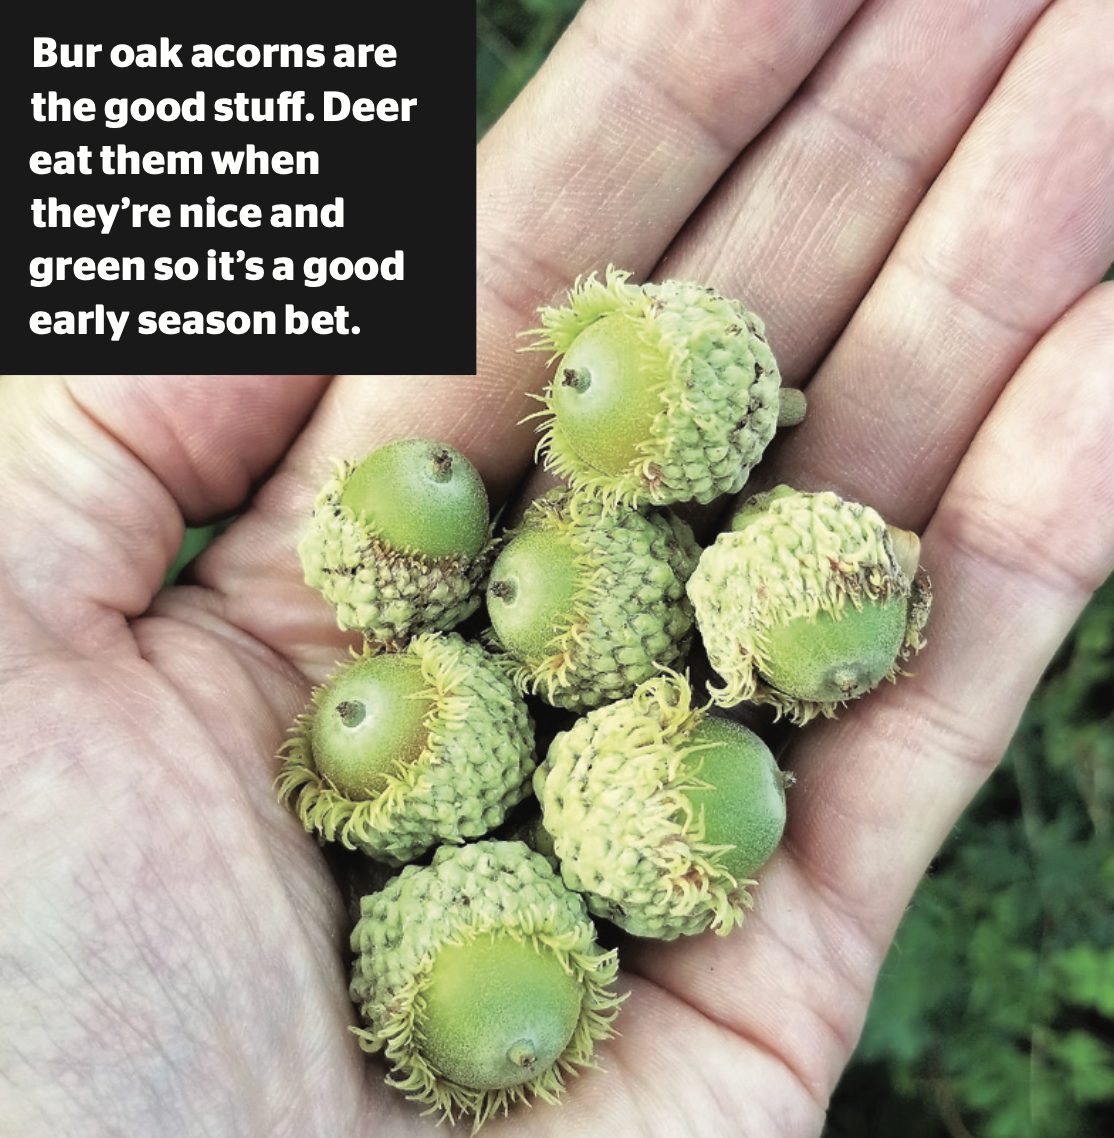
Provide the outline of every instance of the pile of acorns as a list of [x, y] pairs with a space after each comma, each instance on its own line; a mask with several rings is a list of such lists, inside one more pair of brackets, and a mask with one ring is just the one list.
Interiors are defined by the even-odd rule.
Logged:
[[[450, 1118], [470, 1116], [474, 1126], [529, 1095], [552, 1101], [611, 1029], [622, 998], [614, 992], [617, 953], [600, 948], [590, 913], [636, 936], [669, 939], [710, 929], [726, 935], [750, 907], [755, 875], [782, 838], [787, 780], [760, 737], [709, 707], [758, 702], [801, 724], [897, 676], [904, 658], [920, 647], [930, 599], [916, 536], [891, 528], [868, 506], [783, 486], [749, 499], [704, 552], [668, 505], [738, 493], [779, 426], [801, 421], [805, 398], [783, 388], [759, 318], [711, 289], [678, 280], [638, 286], [614, 269], [576, 283], [565, 307], [541, 310], [540, 345], [552, 351], [557, 370], [545, 391], [541, 446], [546, 464], [569, 484], [534, 501], [514, 530], [495, 535], [481, 478], [462, 454], [439, 442], [410, 438], [341, 464], [316, 499], [312, 524], [298, 548], [307, 579], [334, 606], [340, 627], [362, 631], [366, 649], [318, 690], [282, 750], [278, 791], [311, 832], [403, 870], [363, 901], [351, 942], [355, 957], [350, 994], [361, 1012], [360, 1044], [386, 1057], [389, 1083]], [[526, 695], [582, 716], [555, 737], [539, 766]], [[701, 704], [683, 673], [695, 623], [721, 682]], [[478, 608], [484, 584], [491, 626], [476, 643], [450, 631]], [[481, 840], [533, 793], [541, 816], [511, 819], [513, 840]]]

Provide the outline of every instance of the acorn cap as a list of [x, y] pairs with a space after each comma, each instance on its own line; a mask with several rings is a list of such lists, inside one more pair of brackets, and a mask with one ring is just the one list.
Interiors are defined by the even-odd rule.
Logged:
[[560, 487], [532, 503], [518, 529], [507, 534], [490, 576], [487, 599], [496, 644], [519, 664], [515, 682], [552, 705], [579, 711], [628, 696], [640, 682], [666, 669], [683, 663], [691, 643], [692, 609], [684, 588], [700, 554], [689, 527], [669, 511], [607, 507], [582, 494]]
[[[604, 503], [661, 505], [684, 501], [708, 502], [721, 494], [738, 492], [775, 432], [778, 423], [780, 375], [759, 317], [714, 290], [690, 282], [673, 280], [639, 286], [628, 284], [630, 273], [609, 267], [602, 281], [594, 274], [575, 282], [564, 307], [543, 308], [535, 346], [551, 352], [557, 371], [544, 393], [540, 445], [547, 467]], [[783, 421], [798, 421], [803, 414], [803, 397], [797, 394]]]
[[510, 808], [526, 797], [535, 764], [533, 726], [524, 702], [504, 668], [479, 645], [466, 642], [456, 634], [427, 634], [414, 638], [402, 653], [377, 655], [366, 651], [313, 693], [311, 710], [299, 718], [279, 754], [283, 765], [275, 787], [308, 831], [396, 866], [412, 859], [439, 842], [457, 843], [483, 835], [502, 822]]
[[698, 933], [709, 927], [724, 935], [737, 925], [750, 905], [753, 876], [778, 845], [785, 822], [785, 779], [766, 745], [749, 730], [693, 707], [689, 682], [676, 674], [648, 680], [628, 699], [597, 709], [557, 736], [534, 776], [534, 786], [565, 884], [584, 893], [590, 910], [635, 935], [665, 939]]
[[479, 475], [465, 457], [445, 445], [427, 440], [404, 440], [373, 452], [361, 463], [340, 461], [315, 500], [312, 521], [297, 548], [307, 584], [319, 590], [334, 609], [339, 627], [360, 631], [373, 643], [392, 646], [419, 632], [451, 630], [480, 605], [480, 587], [494, 552], [487, 501]]
[[922, 633], [931, 603], [930, 583], [924, 570], [917, 568], [918, 546], [914, 535], [890, 529], [874, 509], [827, 492], [807, 493], [783, 485], [747, 501], [732, 518], [730, 528], [705, 550], [688, 586], [708, 658], [725, 682], [711, 691], [713, 699], [727, 707], [746, 700], [769, 704], [799, 724], [818, 714], [832, 717], [842, 704], [901, 674], [901, 662], [924, 645]]
[[581, 898], [565, 888], [544, 859], [519, 842], [484, 841], [462, 847], [439, 849], [428, 867], [408, 866], [380, 892], [361, 899], [361, 917], [352, 933], [353, 971], [350, 993], [365, 1026], [354, 1030], [364, 1050], [383, 1053], [391, 1068], [387, 1082], [447, 1117], [471, 1116], [475, 1130], [494, 1114], [533, 1096], [553, 1103], [564, 1092], [565, 1076], [593, 1063], [595, 1043], [610, 1036], [621, 999], [611, 989], [617, 974], [616, 954], [599, 948]]

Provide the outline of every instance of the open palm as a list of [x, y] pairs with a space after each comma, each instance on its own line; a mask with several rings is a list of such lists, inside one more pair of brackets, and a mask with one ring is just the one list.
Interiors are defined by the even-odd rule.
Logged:
[[[775, 447], [758, 477], [865, 499], [896, 525], [920, 531], [939, 600], [915, 676], [795, 735], [783, 762], [796, 772], [786, 844], [765, 871], [754, 915], [732, 936], [624, 945], [625, 983], [634, 993], [601, 1057], [608, 1072], [583, 1075], [559, 1110], [541, 1105], [492, 1124], [490, 1133], [813, 1137], [861, 1026], [876, 973], [918, 877], [1002, 751], [1031, 688], [1088, 595], [1114, 563], [1114, 292], [1095, 283], [1114, 255], [1114, 64], [1095, 48], [1111, 30], [1108, 0], [751, 0], [589, 1], [545, 69], [480, 147], [478, 378], [138, 377], [8, 380], [0, 388], [0, 896], [0, 1119], [20, 1138], [425, 1134], [431, 1124], [384, 1085], [347, 1030], [345, 901], [320, 849], [273, 800], [274, 754], [288, 724], [346, 646], [322, 601], [301, 583], [294, 546], [330, 457], [361, 454], [388, 437], [423, 433], [461, 446], [501, 501], [527, 477], [533, 437], [520, 422], [542, 380], [541, 360], [516, 354], [516, 334], [579, 273], [612, 261], [641, 275], [704, 279], [763, 314], [788, 383], [809, 383], [810, 418]], [[242, 512], [198, 564], [192, 585], [159, 591], [183, 523]]]

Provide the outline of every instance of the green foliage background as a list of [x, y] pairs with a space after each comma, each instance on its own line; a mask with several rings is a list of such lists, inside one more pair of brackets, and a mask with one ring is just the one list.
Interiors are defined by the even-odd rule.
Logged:
[[[1097, 1138], [1114, 1132], [1114, 667], [1114, 577], [1095, 596], [1030, 703], [1004, 763], [959, 824], [918, 891], [883, 969], [860, 1046], [832, 1102], [826, 1138]], [[582, 0], [477, 0], [477, 134], [482, 135], [534, 73]]]
[[498, 117], [534, 73], [581, 4], [582, 0], [477, 0], [477, 133], [481, 135]]

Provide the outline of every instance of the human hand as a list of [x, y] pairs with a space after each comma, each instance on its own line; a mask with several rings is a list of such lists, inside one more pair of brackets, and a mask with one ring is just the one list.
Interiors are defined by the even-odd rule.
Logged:
[[[540, 360], [516, 354], [516, 334], [579, 273], [612, 261], [643, 275], [704, 279], [761, 312], [788, 382], [809, 382], [810, 418], [777, 444], [755, 480], [833, 489], [876, 506], [891, 523], [920, 531], [938, 599], [916, 675], [794, 735], [783, 762], [796, 773], [786, 843], [764, 871], [754, 914], [731, 936], [624, 945], [625, 986], [634, 990], [596, 1071], [576, 1079], [563, 1107], [518, 1111], [490, 1133], [801, 1136], [818, 1134], [827, 1097], [855, 1043], [879, 964], [923, 868], [1002, 751], [1029, 691], [1091, 590], [1114, 566], [1114, 293], [1092, 286], [1114, 255], [1114, 75], [1094, 48], [1110, 18], [1104, 0], [1059, 0], [1027, 34], [1044, 1], [749, 4], [673, 2], [590, 2], [546, 68], [480, 148], [478, 379], [167, 377], [10, 381], [0, 388], [0, 612], [4, 805], [0, 820], [0, 879], [9, 915], [0, 931], [0, 1114], [17, 1135], [418, 1135], [429, 1129], [354, 1046], [344, 964], [349, 916], [324, 856], [273, 799], [274, 752], [312, 683], [325, 677], [346, 641], [302, 580], [293, 547], [330, 456], [361, 454], [389, 436], [437, 435], [465, 450], [500, 501], [525, 477], [534, 437], [520, 422], [543, 379]], [[200, 560], [191, 586], [159, 591], [182, 525], [235, 511], [243, 514]]]

